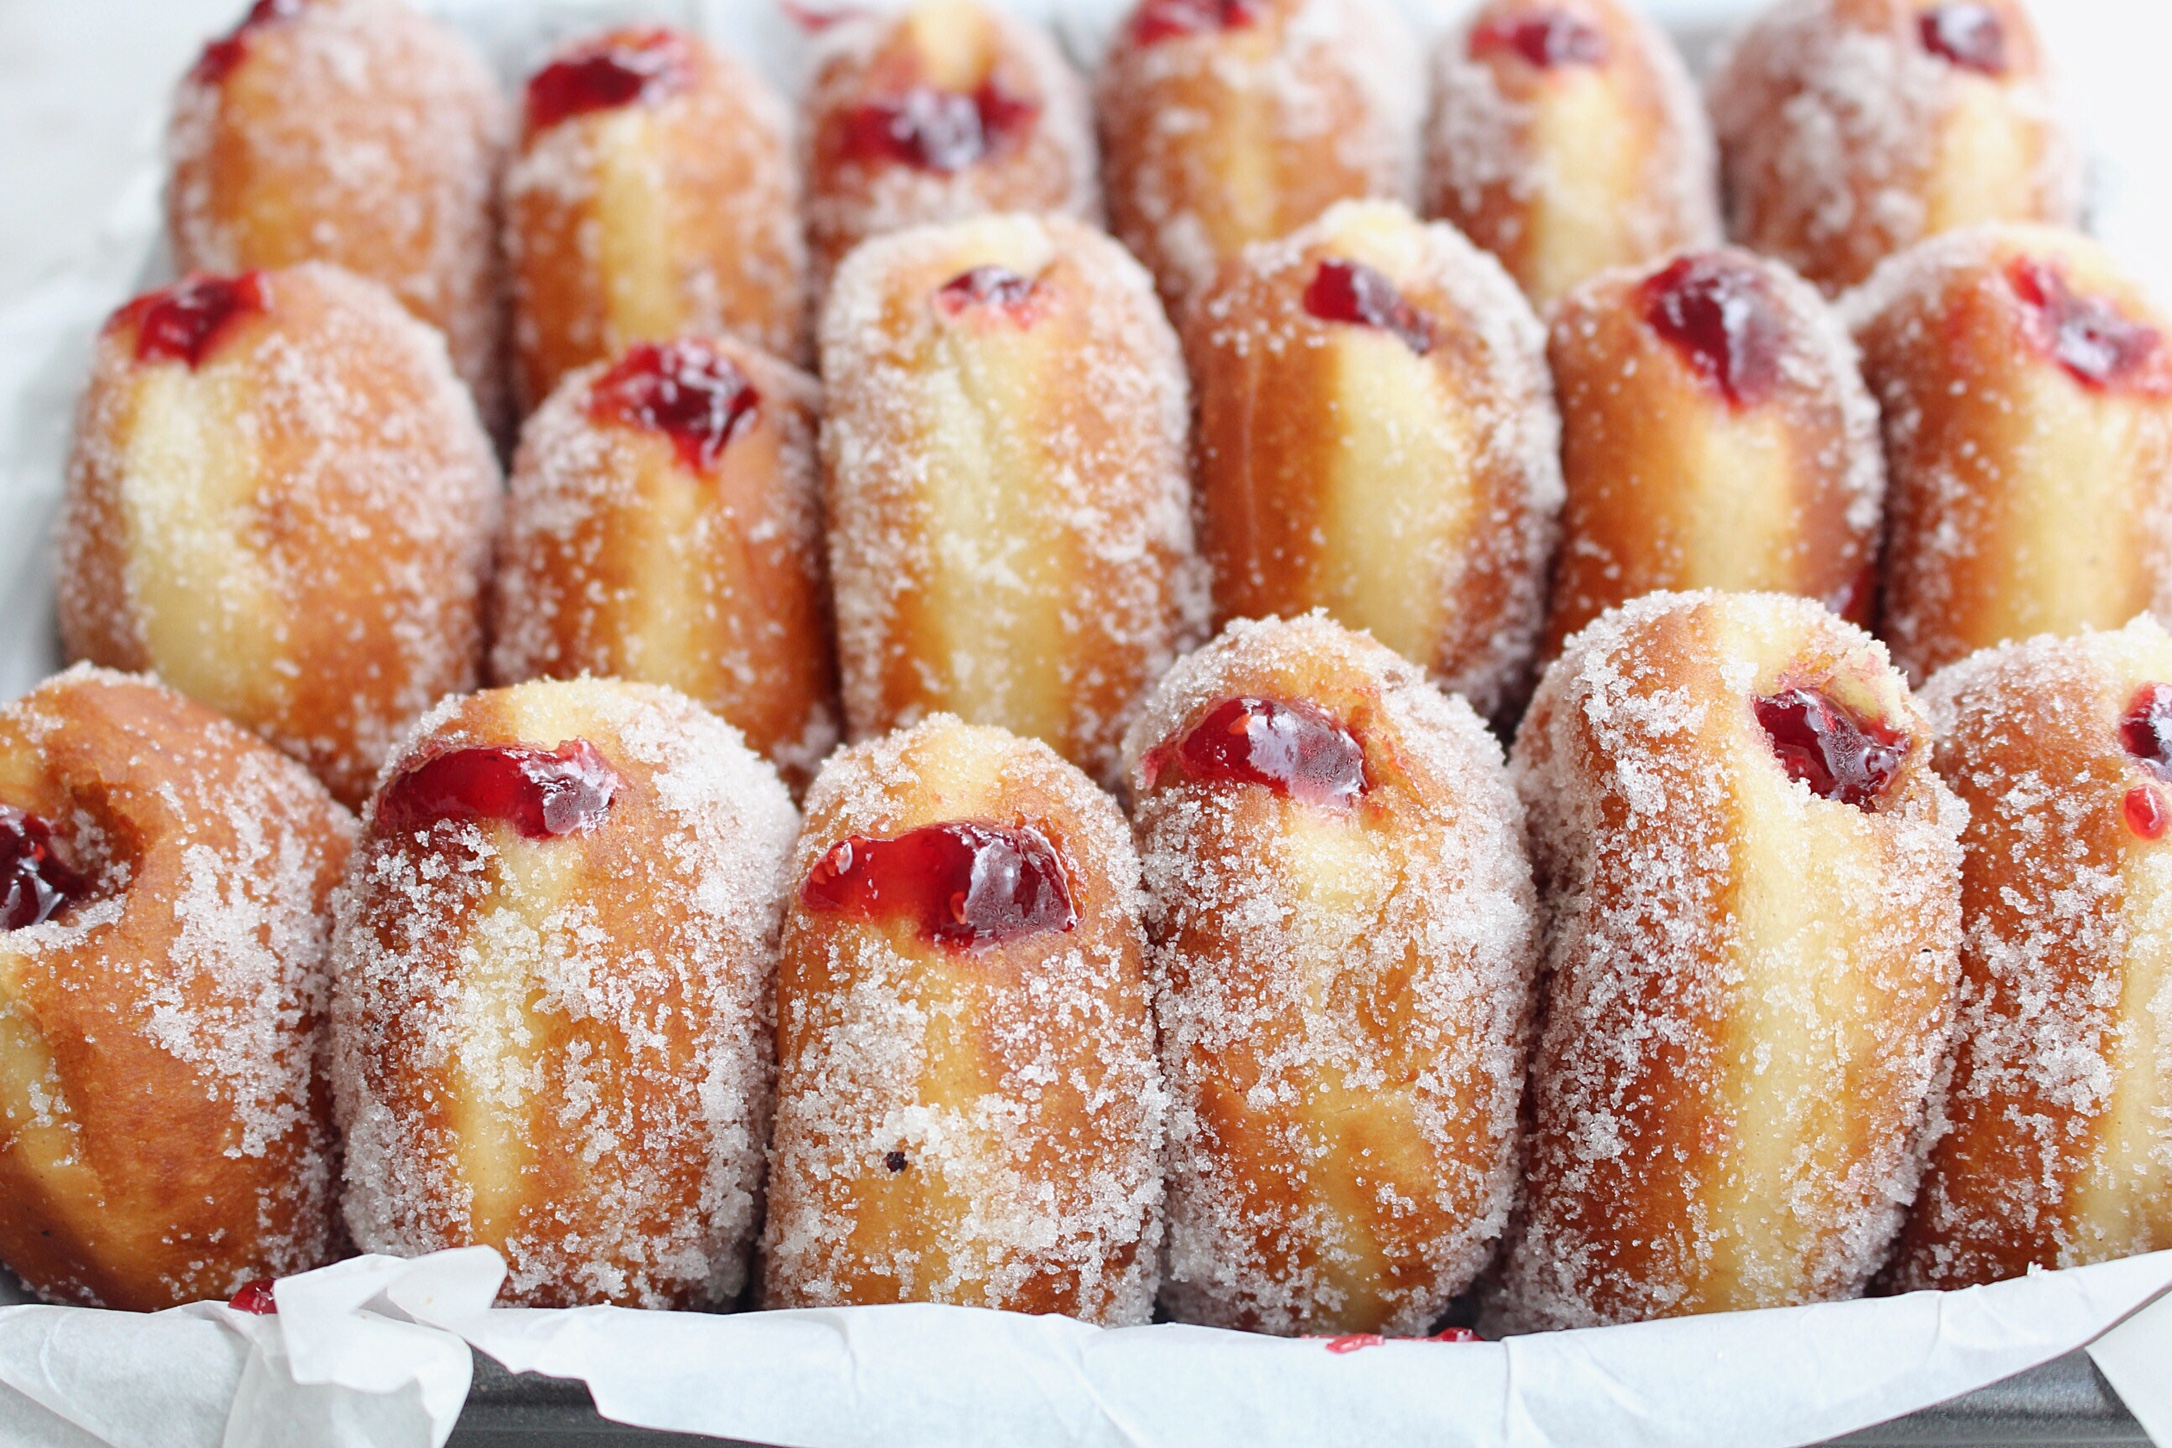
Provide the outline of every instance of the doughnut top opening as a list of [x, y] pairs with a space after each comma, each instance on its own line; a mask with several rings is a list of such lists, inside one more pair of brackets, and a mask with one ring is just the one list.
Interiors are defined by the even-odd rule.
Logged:
[[1611, 56], [1607, 34], [1584, 17], [1566, 8], [1549, 6], [1488, 20], [1473, 28], [1469, 41], [1469, 52], [1475, 59], [1494, 53], [1513, 52], [1537, 69], [1603, 65]]
[[587, 405], [591, 418], [659, 432], [671, 439], [685, 467], [701, 472], [713, 468], [735, 438], [755, 420], [762, 396], [734, 361], [700, 340], [682, 339], [666, 343], [637, 343], [592, 385]]
[[240, 321], [266, 310], [269, 292], [260, 273], [250, 272], [233, 277], [198, 276], [131, 301], [119, 317], [136, 328], [135, 357], [140, 362], [183, 361], [192, 371], [202, 364]]
[[685, 37], [667, 28], [615, 32], [578, 45], [537, 72], [528, 82], [526, 96], [528, 134], [538, 134], [576, 116], [638, 104], [652, 104], [688, 87], [694, 72], [693, 54]]
[[1249, 27], [1259, 21], [1266, 9], [1265, 0], [1148, 0], [1135, 13], [1131, 25], [1132, 38], [1140, 45], [1149, 45], [1173, 38]]
[[440, 820], [498, 822], [511, 825], [526, 839], [541, 839], [591, 831], [606, 818], [622, 780], [599, 750], [578, 738], [549, 751], [526, 745], [475, 747], [443, 752], [406, 771], [391, 783], [379, 801], [376, 819], [381, 830], [422, 832]]
[[2058, 264], [2023, 256], [2008, 265], [2008, 282], [2028, 312], [2026, 330], [2032, 342], [2087, 387], [2101, 391], [2122, 388], [2160, 392], [2172, 385], [2159, 362], [2163, 340], [2156, 328], [2127, 319], [2109, 299], [2076, 293]]
[[2009, 66], [2005, 26], [1996, 9], [1977, 0], [1957, 0], [1922, 11], [1918, 17], [1919, 39], [1924, 49], [1956, 66], [1991, 76], [2004, 76]]
[[1038, 281], [998, 265], [983, 265], [974, 267], [953, 277], [939, 288], [935, 295], [936, 306], [946, 316], [957, 317], [971, 310], [986, 307], [998, 309], [1023, 324], [1031, 321], [1039, 309], [1034, 304], [1039, 293]]
[[68, 866], [53, 850], [50, 824], [40, 817], [10, 805], [0, 804], [0, 881], [4, 881], [4, 898], [0, 898], [0, 927], [11, 932], [39, 924], [91, 895], [91, 881]]
[[959, 949], [999, 945], [1037, 934], [1069, 932], [1079, 920], [1062, 858], [1049, 840], [1034, 827], [953, 821], [917, 828], [889, 839], [852, 835], [833, 846], [811, 870], [799, 893], [802, 906], [811, 913], [865, 920], [907, 920], [928, 941]]
[[1789, 779], [1806, 782], [1817, 795], [1867, 810], [1883, 796], [1897, 776], [1909, 746], [1908, 737], [1874, 720], [1865, 720], [1821, 690], [1799, 686], [1755, 700], [1755, 714]]
[[1754, 406], [1769, 398], [1779, 382], [1786, 335], [1784, 319], [1767, 291], [1762, 273], [1746, 261], [1722, 253], [1683, 256], [1654, 274], [1641, 285], [1645, 323], [1675, 348], [1703, 381], [1738, 407]]
[[1009, 147], [1030, 128], [1041, 109], [1036, 101], [1014, 96], [990, 78], [968, 94], [918, 85], [894, 97], [873, 101], [857, 108], [847, 117], [843, 148], [845, 158], [865, 162], [891, 162], [939, 173], [955, 173]]
[[1332, 258], [1321, 262], [1303, 297], [1305, 312], [1321, 320], [1366, 326], [1393, 332], [1416, 356], [1427, 356], [1438, 340], [1433, 319], [1408, 301], [1390, 278], [1375, 269], [1356, 261]]
[[1319, 708], [1303, 702], [1243, 696], [1221, 702], [1170, 751], [1162, 751], [1147, 764], [1150, 788], [1172, 764], [1187, 778], [1195, 781], [1258, 784], [1303, 803], [1338, 808], [1350, 807], [1368, 788], [1362, 746], [1348, 729]]
[[252, 33], [266, 25], [298, 16], [305, 7], [306, 0], [257, 0], [242, 21], [226, 35], [207, 44], [191, 71], [191, 79], [202, 84], [218, 85], [246, 58], [249, 38]]

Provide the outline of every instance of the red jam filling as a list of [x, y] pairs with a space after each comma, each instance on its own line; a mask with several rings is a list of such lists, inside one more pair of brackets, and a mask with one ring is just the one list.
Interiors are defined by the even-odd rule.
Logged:
[[1038, 285], [1037, 280], [999, 266], [985, 265], [972, 268], [950, 279], [935, 294], [936, 306], [947, 316], [956, 317], [974, 309], [995, 308], [1022, 323], [1030, 322], [1037, 314]]
[[2119, 726], [2120, 740], [2125, 751], [2158, 779], [2172, 781], [2172, 685], [2152, 682], [2138, 690]]
[[1642, 288], [1645, 321], [1670, 343], [1706, 384], [1717, 389], [1736, 407], [1751, 407], [1769, 398], [1779, 379], [1786, 325], [1768, 295], [1762, 274], [1748, 263], [1726, 255], [1710, 254], [1682, 257], [1644, 281]]
[[1800, 687], [1755, 700], [1755, 713], [1789, 779], [1806, 782], [1819, 796], [1867, 809], [1890, 787], [1906, 756], [1909, 739], [1879, 723], [1861, 719], [1821, 691]]
[[1871, 626], [1877, 602], [1880, 580], [1877, 564], [1871, 562], [1864, 565], [1852, 580], [1838, 589], [1825, 600], [1826, 608], [1843, 619], [1867, 629]]
[[1148, 785], [1155, 786], [1163, 769], [1173, 761], [1185, 777], [1196, 781], [1258, 784], [1309, 805], [1349, 807], [1367, 788], [1363, 749], [1352, 733], [1323, 711], [1309, 704], [1239, 696], [1219, 704], [1173, 748], [1148, 759]]
[[1548, 69], [1570, 66], [1596, 66], [1606, 63], [1611, 50], [1605, 32], [1575, 12], [1559, 7], [1548, 7], [1525, 13], [1491, 19], [1473, 28], [1468, 50], [1475, 58], [1491, 52], [1513, 51], [1535, 68]]
[[2009, 285], [2030, 311], [2028, 329], [2034, 342], [2085, 386], [2103, 390], [2125, 385], [2160, 388], [2165, 382], [2157, 365], [2163, 341], [2157, 329], [2128, 320], [2105, 298], [2075, 294], [2059, 266], [2029, 258], [2019, 258], [2009, 266]]
[[1483, 1340], [1476, 1330], [1466, 1327], [1447, 1327], [1423, 1340], [1444, 1343], [1468, 1343], [1479, 1342]]
[[1012, 96], [989, 80], [970, 95], [918, 86], [895, 98], [867, 103], [848, 115], [842, 153], [850, 160], [894, 162], [944, 174], [959, 171], [1002, 149], [1034, 122], [1040, 108], [1036, 102]]
[[2168, 823], [2172, 821], [2158, 792], [2154, 787], [2145, 785], [2129, 789], [2123, 803], [2123, 812], [2126, 822], [2135, 835], [2144, 840], [2156, 840], [2164, 835]]
[[53, 851], [50, 826], [44, 819], [9, 805], [0, 804], [0, 877], [5, 883], [5, 899], [0, 901], [0, 927], [10, 932], [36, 925], [90, 896], [91, 882], [66, 865]]
[[1992, 6], [1973, 0], [1956, 0], [1922, 12], [1917, 19], [1921, 43], [1925, 49], [1956, 66], [1993, 76], [2003, 75], [2008, 67], [2005, 27], [2000, 16]]
[[692, 80], [693, 56], [683, 36], [665, 28], [610, 34], [583, 44], [541, 69], [528, 82], [526, 96], [527, 123], [530, 135], [550, 129], [564, 121], [588, 113], [653, 102], [683, 89]]
[[761, 398], [756, 388], [733, 361], [699, 340], [682, 339], [662, 344], [638, 343], [592, 385], [587, 405], [591, 417], [659, 432], [671, 439], [684, 466], [697, 471], [711, 470], [740, 432], [754, 423]]
[[1049, 840], [1030, 826], [950, 823], [921, 827], [885, 840], [854, 835], [833, 846], [815, 866], [799, 891], [802, 905], [813, 914], [842, 914], [861, 920], [900, 919], [910, 921], [925, 939], [958, 949], [1001, 944], [1042, 932], [1068, 932], [1076, 926], [1077, 916], [1063, 863]]
[[277, 1315], [278, 1310], [274, 1292], [274, 1278], [261, 1278], [246, 1284], [229, 1300], [228, 1306], [235, 1310], [256, 1315]]
[[1438, 341], [1432, 318], [1408, 302], [1391, 279], [1363, 263], [1331, 258], [1321, 262], [1303, 297], [1303, 306], [1310, 315], [1322, 320], [1384, 329], [1399, 337], [1414, 354], [1425, 357]]
[[464, 748], [445, 752], [409, 769], [392, 782], [379, 801], [376, 818], [381, 829], [403, 832], [426, 830], [439, 820], [501, 822], [513, 826], [524, 838], [541, 839], [591, 830], [605, 819], [621, 780], [594, 745], [579, 739], [563, 743], [553, 752], [526, 745]]
[[1136, 44], [1149, 45], [1173, 38], [1246, 27], [1256, 23], [1266, 11], [1266, 0], [1148, 0], [1136, 12], [1131, 23], [1131, 33]]
[[252, 32], [268, 24], [295, 17], [304, 10], [305, 0], [257, 0], [239, 25], [226, 35], [207, 44], [191, 71], [192, 80], [211, 85], [219, 84], [246, 59], [248, 39]]
[[136, 329], [135, 357], [138, 362], [182, 361], [192, 370], [201, 365], [237, 323], [266, 309], [268, 298], [261, 274], [252, 272], [229, 278], [199, 276], [133, 300], [120, 312], [121, 319], [133, 323]]

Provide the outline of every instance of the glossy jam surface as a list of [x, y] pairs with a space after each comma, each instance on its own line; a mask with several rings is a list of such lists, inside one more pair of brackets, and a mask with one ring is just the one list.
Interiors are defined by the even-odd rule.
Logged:
[[611, 34], [583, 44], [538, 71], [528, 82], [526, 94], [527, 125], [531, 134], [539, 133], [577, 116], [660, 100], [687, 87], [694, 73], [694, 55], [686, 37], [664, 28]]
[[1146, 0], [1135, 13], [1131, 23], [1131, 33], [1136, 44], [1149, 45], [1173, 38], [1248, 27], [1256, 23], [1266, 12], [1267, 0]]
[[1562, 7], [1545, 7], [1486, 21], [1472, 29], [1468, 50], [1475, 58], [1491, 53], [1513, 52], [1538, 69], [1604, 65], [1611, 51], [1606, 33], [1581, 15]]
[[229, 1301], [228, 1306], [239, 1311], [256, 1315], [276, 1315], [278, 1310], [274, 1292], [274, 1279], [262, 1278], [250, 1282], [240, 1289]]
[[2162, 780], [2172, 781], [2172, 685], [2152, 682], [2137, 691], [2119, 725], [2119, 735], [2123, 749], [2150, 773]]
[[64, 863], [53, 851], [50, 825], [40, 817], [0, 803], [0, 877], [5, 883], [5, 899], [0, 901], [0, 927], [12, 932], [40, 923], [91, 895], [91, 882]]
[[2123, 814], [2128, 827], [2139, 838], [2152, 841], [2161, 838], [2172, 820], [2157, 789], [2151, 785], [2135, 786], [2127, 792], [2123, 804]]
[[1257, 784], [1300, 802], [1329, 807], [1348, 807], [1367, 790], [1363, 748], [1350, 731], [1325, 712], [1307, 703], [1244, 696], [1222, 701], [1171, 750], [1148, 759], [1148, 787], [1154, 787], [1171, 767], [1193, 781]]
[[441, 753], [409, 769], [393, 781], [378, 801], [376, 820], [381, 832], [424, 831], [439, 821], [505, 823], [528, 839], [543, 839], [592, 830], [605, 819], [622, 781], [601, 753], [586, 740], [572, 740], [551, 751], [524, 745], [463, 748]]
[[639, 343], [592, 384], [587, 405], [591, 417], [668, 435], [685, 467], [699, 471], [712, 469], [738, 435], [755, 423], [761, 395], [733, 360], [699, 340], [680, 339], [665, 344]]
[[1875, 616], [1881, 582], [1876, 562], [1865, 563], [1853, 579], [1825, 599], [1825, 607], [1838, 616], [1867, 630], [1871, 627]]
[[1805, 782], [1821, 797], [1867, 809], [1883, 795], [1898, 774], [1909, 747], [1908, 738], [1874, 721], [1865, 721], [1820, 690], [1799, 687], [1755, 700], [1755, 714], [1789, 779]]
[[957, 317], [974, 310], [988, 308], [999, 310], [1022, 323], [1031, 321], [1039, 313], [1040, 289], [1036, 280], [1000, 266], [986, 265], [972, 268], [953, 277], [935, 292], [936, 307], [946, 316]]
[[2002, 18], [1992, 6], [1972, 0], [1956, 0], [1919, 13], [1918, 19], [1919, 39], [1925, 49], [1954, 65], [1991, 76], [2003, 75], [2008, 68], [2006, 36]]
[[898, 97], [864, 104], [846, 118], [842, 150], [845, 158], [866, 163], [897, 163], [939, 173], [957, 172], [1005, 149], [1030, 127], [1039, 110], [1037, 103], [1010, 95], [991, 80], [968, 94], [917, 86]]
[[1426, 356], [1436, 344], [1437, 336], [1432, 318], [1411, 304], [1388, 276], [1362, 263], [1332, 258], [1321, 262], [1303, 297], [1304, 309], [1313, 317], [1327, 321], [1366, 326], [1393, 332], [1415, 355]]
[[264, 26], [299, 15], [305, 7], [305, 0], [257, 0], [242, 21], [226, 35], [207, 44], [191, 71], [192, 80], [215, 85], [223, 81], [246, 58], [250, 34]]
[[119, 316], [136, 327], [135, 358], [142, 363], [180, 361], [193, 370], [202, 364], [239, 322], [264, 311], [269, 298], [261, 274], [252, 272], [233, 277], [197, 276], [130, 302]]
[[1778, 384], [1786, 326], [1767, 290], [1763, 275], [1747, 262], [1720, 253], [1681, 257], [1641, 284], [1645, 322], [1675, 349], [1704, 382], [1739, 407], [1755, 406], [1768, 398]]
[[2075, 293], [2059, 266], [2023, 257], [2011, 264], [2007, 279], [2028, 312], [2027, 331], [2032, 341], [2084, 386], [2101, 390], [2125, 388], [2163, 392], [2170, 381], [2162, 358], [2163, 338], [2155, 328], [2126, 319], [2108, 299]]
[[957, 822], [922, 827], [885, 840], [853, 835], [833, 846], [813, 868], [800, 890], [800, 902], [810, 913], [909, 922], [924, 939], [962, 949], [999, 945], [1042, 932], [1067, 932], [1076, 926], [1077, 916], [1063, 862], [1050, 841], [1033, 827]]

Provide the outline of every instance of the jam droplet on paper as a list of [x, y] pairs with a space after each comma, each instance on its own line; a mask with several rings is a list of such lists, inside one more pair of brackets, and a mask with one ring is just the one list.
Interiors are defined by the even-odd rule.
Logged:
[[906, 920], [926, 939], [959, 949], [998, 945], [1043, 932], [1067, 932], [1076, 926], [1077, 916], [1064, 866], [1054, 846], [1033, 827], [959, 822], [925, 826], [885, 840], [854, 835], [833, 846], [811, 870], [799, 893], [802, 905], [811, 913], [844, 915], [857, 920]]
[[422, 831], [440, 820], [505, 823], [530, 840], [557, 837], [593, 829], [606, 818], [621, 780], [599, 751], [586, 740], [573, 740], [552, 751], [525, 745], [464, 748], [439, 754], [407, 770], [391, 783], [378, 803], [376, 819], [381, 830]]
[[227, 1305], [234, 1310], [255, 1315], [276, 1315], [278, 1311], [274, 1290], [275, 1280], [271, 1278], [261, 1278], [246, 1284], [230, 1299]]

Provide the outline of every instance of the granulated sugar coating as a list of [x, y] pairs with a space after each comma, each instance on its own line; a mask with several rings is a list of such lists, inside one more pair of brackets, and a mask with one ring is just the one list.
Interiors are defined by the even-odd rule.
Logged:
[[[1168, 674], [1126, 742], [1144, 870], [1162, 1058], [1173, 1098], [1168, 1161], [1170, 1242], [1162, 1300], [1176, 1319], [1273, 1333], [1424, 1333], [1485, 1262], [1508, 1220], [1537, 945], [1530, 874], [1521, 843], [1523, 811], [1507, 781], [1499, 746], [1462, 699], [1440, 695], [1414, 666], [1317, 614], [1292, 621], [1238, 622]], [[1363, 792], [1346, 804], [1301, 802], [1262, 784], [1194, 778], [1182, 746], [1226, 701], [1243, 697], [1311, 707], [1349, 733], [1363, 753]]]
[[498, 235], [497, 178], [511, 129], [507, 104], [483, 61], [450, 29], [398, 0], [315, 0], [246, 25], [211, 48], [179, 87], [167, 143], [173, 171], [167, 193], [168, 227], [177, 270], [222, 273], [289, 266], [311, 260], [336, 263], [387, 286], [410, 311], [445, 332], [456, 367], [487, 421], [498, 423], [506, 403], [500, 371], [504, 313]]
[[[1547, 921], [1547, 990], [1527, 1106], [1531, 1149], [1509, 1257], [1488, 1305], [1490, 1326], [1515, 1332], [1858, 1296], [1884, 1257], [1915, 1187], [1936, 1120], [1958, 971], [1960, 834], [1968, 813], [1930, 768], [1931, 726], [1876, 642], [1809, 599], [1709, 592], [1651, 595], [1609, 613], [1573, 638], [1544, 679], [1516, 743], [1514, 765]], [[1815, 699], [1855, 735], [1900, 741], [1889, 779], [1861, 805], [1817, 794], [1785, 764], [1755, 705], [1760, 699]]]
[[[946, 943], [882, 908], [837, 911], [799, 892], [788, 907], [778, 991], [778, 1103], [763, 1251], [765, 1305], [783, 1307], [922, 1301], [1063, 1314], [1106, 1325], [1145, 1323], [1153, 1303], [1161, 1241], [1163, 1095], [1146, 983], [1137, 856], [1116, 804], [1045, 746], [941, 716], [833, 756], [811, 789], [793, 879], [850, 864], [835, 853], [846, 841], [887, 841], [927, 826], [966, 821], [993, 830], [1032, 830], [1053, 852], [1076, 919], [976, 945]], [[976, 862], [974, 892], [955, 901], [958, 912], [974, 909], [994, 854]]]
[[354, 822], [300, 766], [213, 713], [152, 681], [77, 665], [0, 710], [0, 801], [51, 826], [54, 851], [88, 882], [88, 894], [39, 923], [0, 935], [0, 1103], [7, 1124], [0, 1156], [0, 1257], [37, 1292], [56, 1301], [146, 1311], [230, 1295], [250, 1280], [311, 1270], [335, 1256], [332, 1133], [316, 1068], [328, 988], [329, 898], [353, 844]]
[[117, 668], [156, 670], [164, 681], [246, 725], [311, 767], [341, 801], [358, 805], [395, 738], [444, 693], [474, 687], [481, 660], [481, 594], [500, 487], [496, 458], [436, 333], [401, 310], [383, 289], [332, 266], [312, 263], [256, 278], [265, 306], [219, 330], [198, 363], [139, 358], [138, 308], [132, 303], [106, 324], [80, 408], [59, 537], [59, 623], [69, 656]]
[[[2172, 1247], [2172, 1132], [2164, 1116], [2172, 1065], [2172, 855], [2163, 837], [2167, 783], [2153, 728], [2124, 729], [2172, 679], [2172, 638], [2147, 616], [2116, 632], [2040, 638], [1979, 653], [1935, 676], [1922, 697], [1940, 731], [1934, 764], [1972, 811], [1965, 844], [1959, 1048], [1946, 1114], [1953, 1126], [1937, 1144], [1890, 1275], [1896, 1289], [1953, 1288]], [[2156, 811], [2129, 804], [2139, 790]]]
[[1188, 392], [1178, 347], [1142, 270], [1110, 239], [1062, 217], [994, 216], [900, 232], [862, 246], [837, 274], [819, 330], [827, 406], [821, 436], [844, 707], [850, 731], [861, 739], [940, 710], [1042, 739], [1107, 783], [1116, 778], [1121, 734], [1147, 689], [1203, 625], [1206, 588], [1193, 548], [1186, 450]]
[[336, 1116], [347, 1136], [344, 1212], [358, 1247], [406, 1256], [478, 1242], [498, 1248], [509, 1264], [504, 1300], [541, 1307], [594, 1303], [683, 1308], [722, 1305], [742, 1290], [757, 1222], [771, 1065], [769, 997], [785, 868], [799, 820], [782, 784], [727, 725], [669, 689], [587, 679], [529, 684], [446, 701], [430, 713], [384, 770], [387, 787], [413, 766], [464, 750], [523, 744], [547, 750], [585, 740], [615, 779], [604, 817], [590, 828], [534, 839], [492, 819], [442, 819], [426, 831], [387, 832], [372, 809], [337, 909], [331, 1072]]

